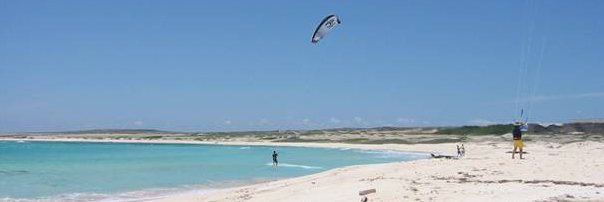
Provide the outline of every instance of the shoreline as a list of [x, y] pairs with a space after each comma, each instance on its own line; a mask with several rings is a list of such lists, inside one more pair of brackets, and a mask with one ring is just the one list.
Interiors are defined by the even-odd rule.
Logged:
[[[431, 152], [424, 150], [406, 150], [400, 147], [403, 144], [358, 144], [336, 143], [319, 143], [297, 142], [256, 142], [234, 141], [201, 141], [179, 140], [122, 140], [102, 139], [104, 140], [97, 139], [75, 138], [56, 138], [52, 139], [46, 138], [21, 139], [17, 138], [0, 138], [0, 141], [31, 141], [54, 142], [83, 142], [106, 143], [129, 143], [152, 144], [180, 144], [203, 145], [212, 145], [235, 146], [272, 146], [295, 147], [310, 147], [325, 148], [348, 149], [377, 150], [395, 150], [400, 152], [422, 154], [437, 153], [439, 152]], [[417, 145], [416, 143], [411, 145]]]
[[[554, 201], [589, 202], [604, 201], [604, 175], [600, 171], [604, 166], [604, 156], [600, 155], [604, 148], [604, 142], [586, 141], [562, 144], [540, 141], [535, 142], [531, 141], [526, 142], [525, 151], [529, 151], [524, 160], [512, 159], [509, 153], [511, 142], [501, 142], [487, 141], [483, 142], [464, 142], [467, 152], [466, 156], [458, 160], [440, 159], [427, 159], [403, 162], [346, 166], [304, 176], [216, 190], [209, 193], [173, 196], [141, 201], [159, 202], [216, 201], [234, 202], [238, 201], [255, 202], [287, 201], [298, 202], [343, 201], [360, 201], [359, 190], [376, 189], [376, 193], [368, 195], [369, 201], [373, 202], [406, 201], [516, 201], [537, 202]], [[288, 146], [321, 147], [379, 150], [393, 150], [412, 153], [417, 152], [426, 153], [455, 154], [455, 143], [405, 145], [401, 144], [365, 145], [334, 143], [211, 142], [186, 141], [142, 140], [85, 140], [89, 142], [139, 143], [157, 143], [214, 144], [246, 146]], [[9, 139], [5, 138], [0, 140], [33, 141], [82, 141], [82, 139]]]
[[[239, 142], [194, 141], [182, 140], [122, 140], [100, 139], [72, 138], [30, 138], [26, 139], [20, 138], [0, 138], [0, 141], [27, 142], [46, 142], [101, 143], [134, 144], [175, 144], [198, 145], [238, 146], [266, 146], [289, 147], [326, 148], [364, 150], [384, 152], [393, 151], [415, 155], [425, 155], [429, 159], [429, 153], [418, 151], [407, 151], [396, 148], [377, 148], [378, 145], [361, 145], [338, 143], [298, 143], [276, 142]], [[199, 194], [205, 194], [217, 192], [265, 183], [285, 180], [307, 176], [312, 174], [296, 176], [275, 179], [263, 180], [235, 181], [238, 183], [231, 183], [230, 181], [218, 182], [220, 184], [225, 183], [230, 185], [211, 186], [205, 187], [207, 185], [188, 185], [181, 187], [171, 187], [143, 189], [138, 191], [120, 192], [112, 194], [105, 194], [108, 198], [99, 201], [112, 200], [125, 201], [130, 202], [162, 200], [168, 198], [190, 197]], [[131, 195], [138, 195], [142, 192], [147, 194], [141, 195], [139, 199], [133, 199]], [[343, 168], [349, 166], [344, 166], [321, 171], [320, 173], [329, 171], [335, 169]], [[369, 164], [360, 164], [354, 166], [371, 165]], [[94, 192], [89, 195], [99, 195]], [[152, 192], [159, 192], [159, 194]], [[49, 196], [52, 198], [56, 196]]]

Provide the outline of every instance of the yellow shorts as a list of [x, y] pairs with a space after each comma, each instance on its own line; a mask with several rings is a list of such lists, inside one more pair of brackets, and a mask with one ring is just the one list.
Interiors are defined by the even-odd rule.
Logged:
[[523, 147], [523, 141], [521, 140], [513, 140], [513, 144], [515, 148], [516, 147], [520, 149], [524, 148]]

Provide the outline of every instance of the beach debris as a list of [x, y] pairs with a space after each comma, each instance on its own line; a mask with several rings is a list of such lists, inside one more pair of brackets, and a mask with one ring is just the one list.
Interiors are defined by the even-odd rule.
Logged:
[[414, 192], [418, 192], [419, 190], [418, 189], [414, 187], [410, 187], [409, 189]]
[[372, 182], [377, 180], [381, 180], [385, 179], [384, 176], [380, 175], [382, 176], [378, 176], [373, 178], [367, 178], [361, 179], [358, 181], [367, 181]]
[[359, 195], [364, 197], [361, 198], [361, 202], [366, 202], [368, 201], [368, 197], [366, 196], [365, 195], [373, 193], [376, 193], [376, 189], [369, 189], [365, 190], [359, 191]]
[[441, 154], [436, 155], [432, 153], [430, 153], [432, 159], [433, 158], [438, 158], [453, 159], [457, 159], [459, 158], [455, 156], [443, 155], [439, 155]]
[[376, 193], [376, 189], [369, 189], [365, 190], [359, 191], [359, 195], [362, 196], [373, 193]]
[[325, 37], [335, 26], [341, 23], [340, 18], [336, 15], [331, 14], [333, 15], [329, 15], [323, 19], [314, 32], [311, 41], [314, 44], [318, 43], [321, 39]]
[[563, 185], [578, 186], [585, 187], [589, 187], [604, 188], [604, 184], [593, 183], [585, 182], [567, 181], [549, 180], [519, 180], [521, 179], [513, 180], [509, 179], [493, 180], [476, 180], [472, 179], [476, 175], [472, 175], [466, 176], [461, 177], [456, 177], [450, 176], [444, 177], [432, 176], [433, 179], [438, 180], [444, 180], [449, 183], [470, 183], [493, 184], [513, 183], [532, 184], [544, 184]]
[[569, 194], [568, 194], [563, 195], [567, 198], [575, 198], [575, 197]]

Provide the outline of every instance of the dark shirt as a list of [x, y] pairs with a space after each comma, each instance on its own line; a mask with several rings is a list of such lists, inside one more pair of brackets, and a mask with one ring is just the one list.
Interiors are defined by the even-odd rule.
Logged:
[[278, 155], [277, 153], [274, 153], [272, 154], [273, 160], [276, 160]]
[[522, 134], [521, 130], [519, 126], [515, 126], [512, 133], [513, 135], [513, 139], [516, 140], [521, 140], [522, 138]]

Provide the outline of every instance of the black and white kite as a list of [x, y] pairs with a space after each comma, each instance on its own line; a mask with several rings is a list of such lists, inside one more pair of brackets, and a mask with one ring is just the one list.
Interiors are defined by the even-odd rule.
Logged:
[[318, 26], [313, 34], [311, 42], [313, 43], [317, 43], [318, 42], [328, 34], [336, 25], [340, 24], [340, 20], [338, 16], [334, 15], [330, 15], [326, 17], [322, 20], [322, 21]]

